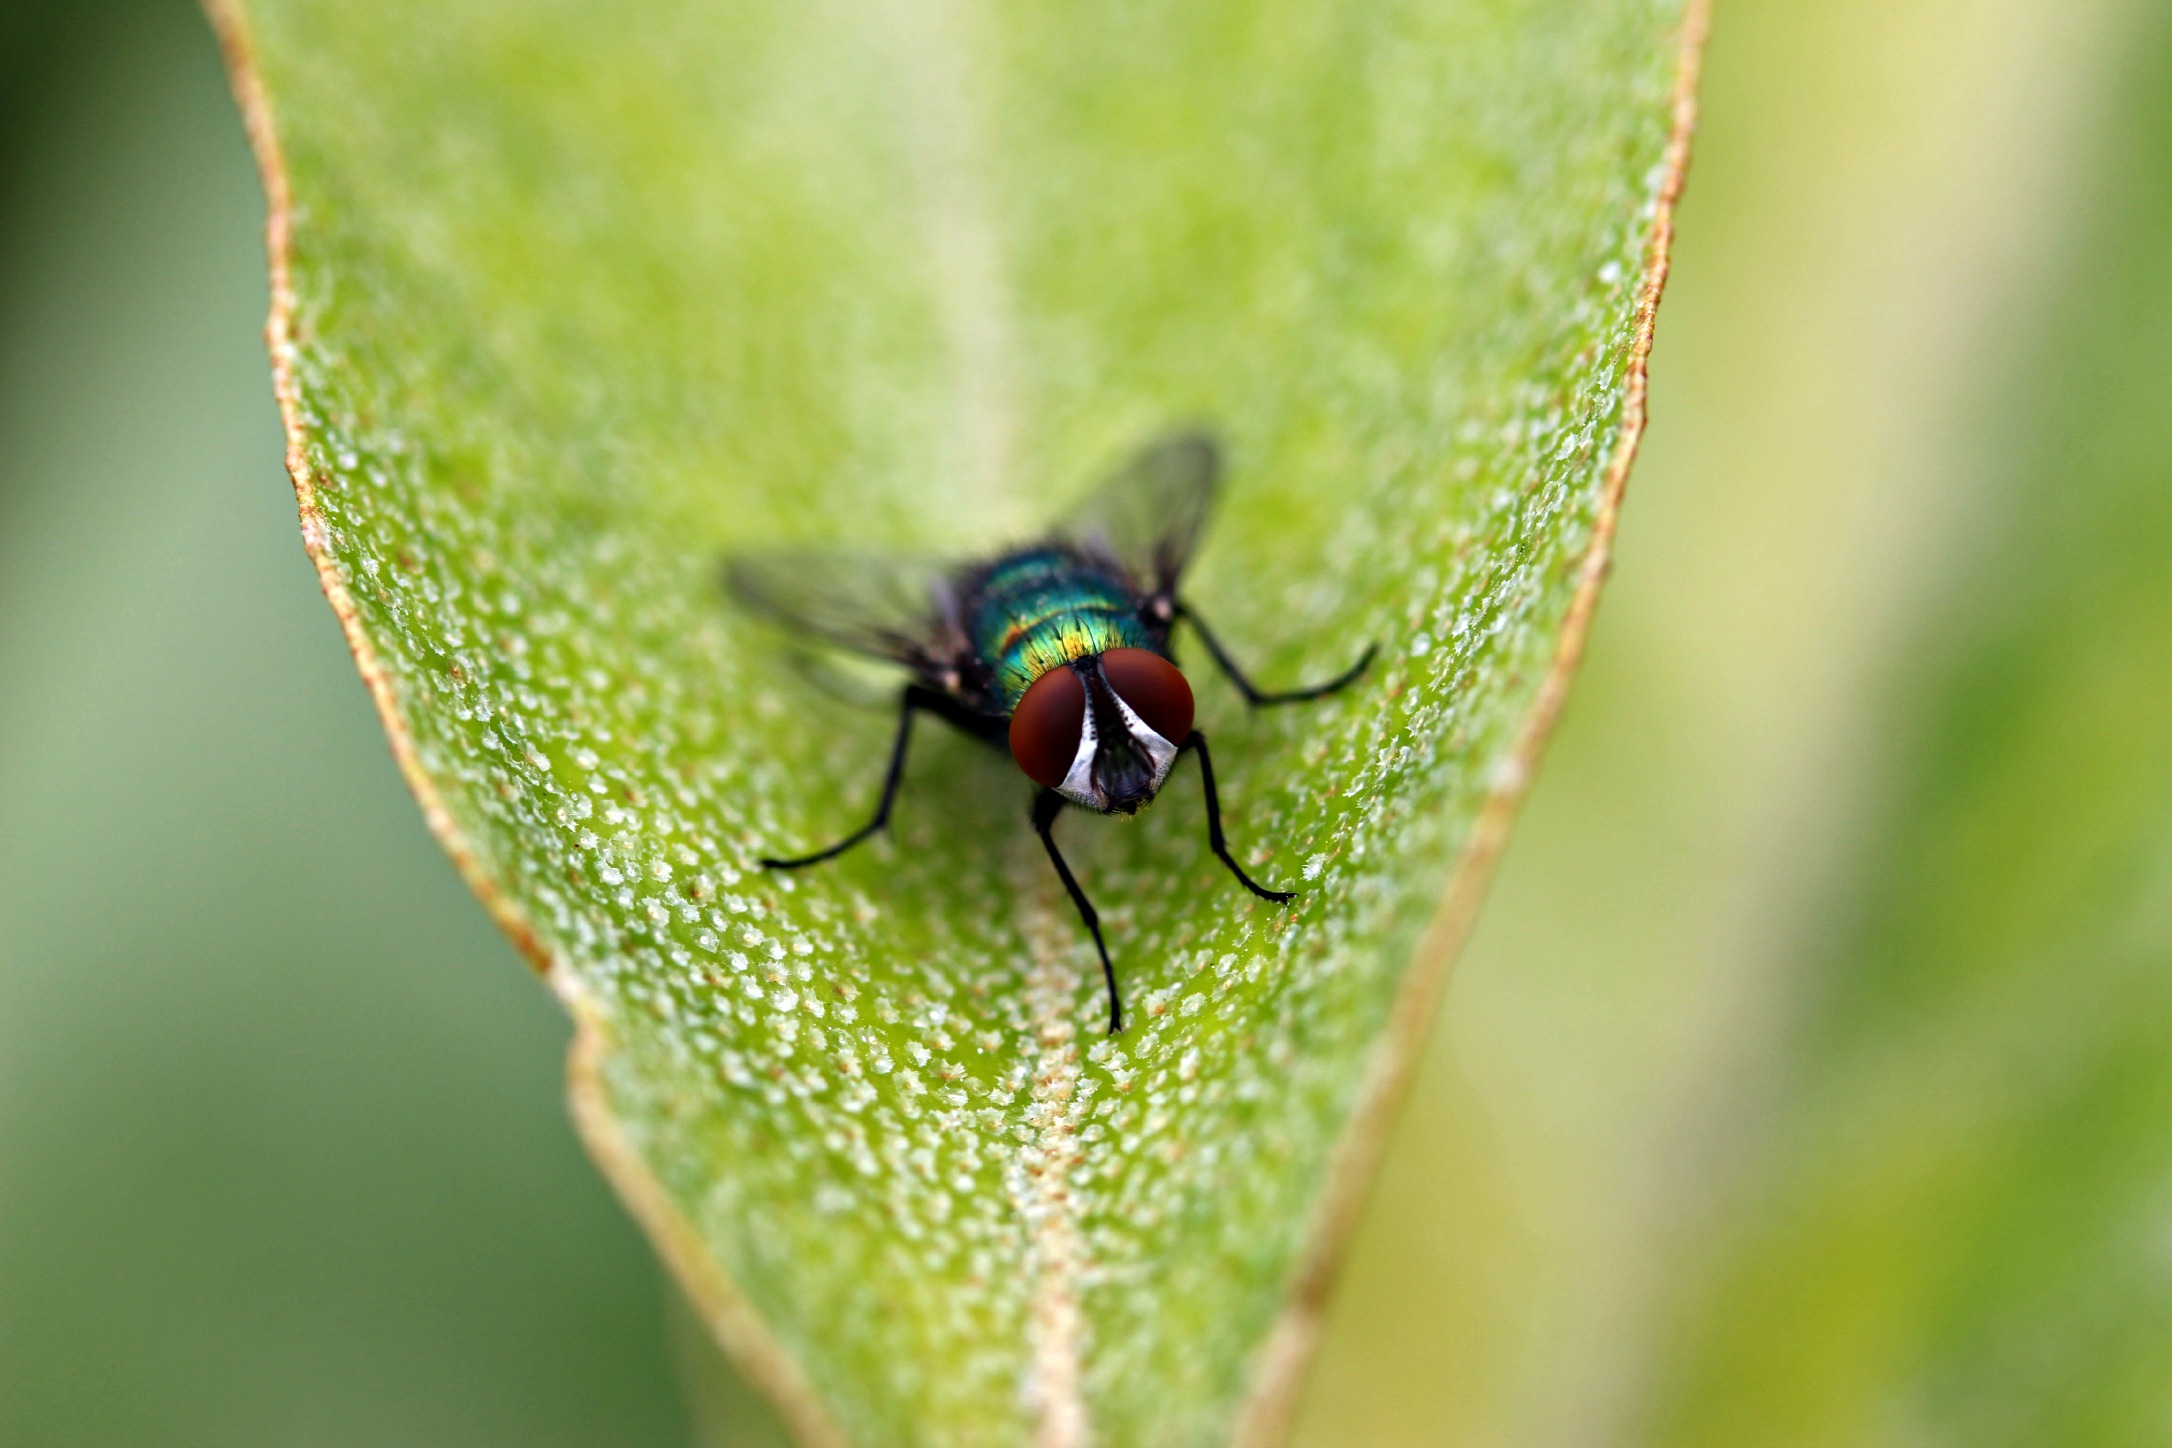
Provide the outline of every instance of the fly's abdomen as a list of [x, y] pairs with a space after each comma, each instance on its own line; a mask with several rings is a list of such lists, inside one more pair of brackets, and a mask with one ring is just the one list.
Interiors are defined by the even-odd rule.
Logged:
[[1155, 648], [1129, 584], [1103, 567], [1056, 549], [1036, 549], [1005, 558], [990, 568], [977, 585], [968, 620], [974, 647], [993, 672], [1006, 711], [1013, 709], [1027, 688], [1051, 668], [1119, 647]]

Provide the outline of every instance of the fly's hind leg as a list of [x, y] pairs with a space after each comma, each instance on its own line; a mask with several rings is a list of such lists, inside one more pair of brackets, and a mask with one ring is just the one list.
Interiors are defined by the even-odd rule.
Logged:
[[809, 866], [834, 858], [886, 827], [902, 781], [915, 711], [924, 710], [948, 717], [955, 711], [950, 700], [917, 684], [910, 684], [902, 691], [897, 728], [878, 806], [871, 820], [865, 825], [831, 846], [807, 855], [787, 858], [761, 858], [759, 862], [764, 868], [790, 870]]
[[1036, 797], [1032, 812], [1032, 823], [1058, 875], [1094, 941], [1104, 974], [1110, 1011], [1109, 1035], [1120, 1034], [1123, 1029], [1122, 1004], [1115, 974], [1100, 926], [1097, 913], [1062, 856], [1052, 836], [1052, 825], [1064, 806], [1063, 797], [1055, 791], [1043, 788]]
[[1210, 754], [1203, 733], [1194, 729], [1180, 748], [1197, 753], [1200, 762], [1211, 849], [1236, 878], [1254, 895], [1275, 903], [1286, 903], [1295, 898], [1295, 892], [1271, 890], [1254, 881], [1237, 862], [1229, 851], [1224, 832]]
[[1195, 611], [1179, 600], [1171, 600], [1171, 617], [1187, 620], [1219, 668], [1252, 706], [1289, 704], [1317, 699], [1342, 690], [1362, 676], [1376, 657], [1378, 644], [1369, 644], [1356, 663], [1335, 678], [1316, 686], [1288, 691], [1270, 692], [1260, 690], [1245, 676]]

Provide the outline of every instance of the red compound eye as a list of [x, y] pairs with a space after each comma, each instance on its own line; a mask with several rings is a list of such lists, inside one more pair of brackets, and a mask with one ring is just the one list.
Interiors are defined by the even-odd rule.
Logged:
[[1104, 674], [1112, 688], [1149, 727], [1173, 744], [1181, 745], [1190, 735], [1194, 717], [1194, 698], [1188, 682], [1174, 664], [1157, 654], [1144, 649], [1120, 648], [1103, 653], [1100, 662]]
[[1057, 788], [1067, 775], [1076, 756], [1082, 735], [1086, 698], [1084, 684], [1072, 667], [1061, 665], [1046, 672], [1029, 687], [1014, 710], [1009, 730], [1009, 745], [1015, 761], [1027, 776], [1047, 788]]

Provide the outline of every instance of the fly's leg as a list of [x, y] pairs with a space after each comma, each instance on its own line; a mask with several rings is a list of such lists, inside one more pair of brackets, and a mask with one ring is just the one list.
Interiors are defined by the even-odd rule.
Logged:
[[1210, 846], [1214, 853], [1245, 887], [1258, 897], [1277, 903], [1286, 903], [1295, 898], [1295, 892], [1268, 890], [1253, 880], [1236, 861], [1229, 851], [1224, 833], [1210, 754], [1203, 734], [1195, 729], [1180, 748], [1196, 752], [1200, 762], [1208, 825]]
[[1171, 603], [1171, 616], [1188, 621], [1218, 666], [1251, 706], [1278, 705], [1313, 700], [1336, 692], [1348, 686], [1364, 674], [1376, 656], [1378, 644], [1369, 645], [1357, 662], [1337, 677], [1315, 687], [1279, 692], [1264, 692], [1255, 687], [1238, 667], [1195, 611], [1179, 600]]
[[1094, 941], [1104, 973], [1110, 1009], [1109, 1035], [1120, 1034], [1123, 1029], [1122, 1005], [1117, 982], [1095, 910], [1063, 858], [1052, 836], [1052, 824], [1063, 808], [1063, 797], [1054, 790], [1043, 789], [1036, 797], [1032, 812], [1032, 823], [1057, 873]]
[[829, 847], [805, 856], [786, 858], [761, 858], [759, 862], [765, 868], [790, 870], [816, 864], [837, 856], [886, 827], [902, 780], [914, 714], [918, 710], [924, 709], [948, 716], [950, 700], [916, 684], [907, 686], [902, 693], [897, 729], [879, 803], [873, 817], [866, 825]]

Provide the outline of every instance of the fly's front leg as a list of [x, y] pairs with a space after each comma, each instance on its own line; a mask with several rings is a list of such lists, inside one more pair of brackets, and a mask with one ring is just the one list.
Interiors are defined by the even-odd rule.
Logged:
[[914, 714], [919, 709], [946, 714], [950, 700], [914, 683], [903, 690], [897, 727], [879, 802], [873, 817], [866, 825], [829, 847], [805, 856], [786, 858], [761, 858], [759, 863], [767, 869], [798, 869], [834, 858], [887, 826], [895, 799], [902, 781]]
[[1220, 669], [1251, 706], [1276, 705], [1313, 700], [1341, 690], [1357, 680], [1369, 667], [1377, 653], [1377, 644], [1369, 645], [1355, 664], [1333, 679], [1314, 687], [1280, 692], [1264, 692], [1255, 687], [1238, 667], [1195, 611], [1181, 601], [1171, 598], [1167, 605], [1171, 620], [1181, 618], [1190, 624]]
[[1295, 892], [1269, 890], [1255, 882], [1235, 860], [1228, 849], [1223, 827], [1210, 755], [1204, 734], [1194, 729], [1180, 748], [1196, 752], [1200, 762], [1211, 849], [1240, 882], [1256, 896], [1277, 903], [1286, 903], [1295, 898]]
[[1064, 798], [1054, 790], [1043, 789], [1036, 797], [1032, 813], [1033, 826], [1063, 884], [1094, 941], [1103, 969], [1110, 1010], [1109, 1035], [1121, 1033], [1123, 1029], [1122, 1006], [1117, 982], [1095, 910], [1063, 858], [1052, 836], [1052, 824], [1063, 808]]

